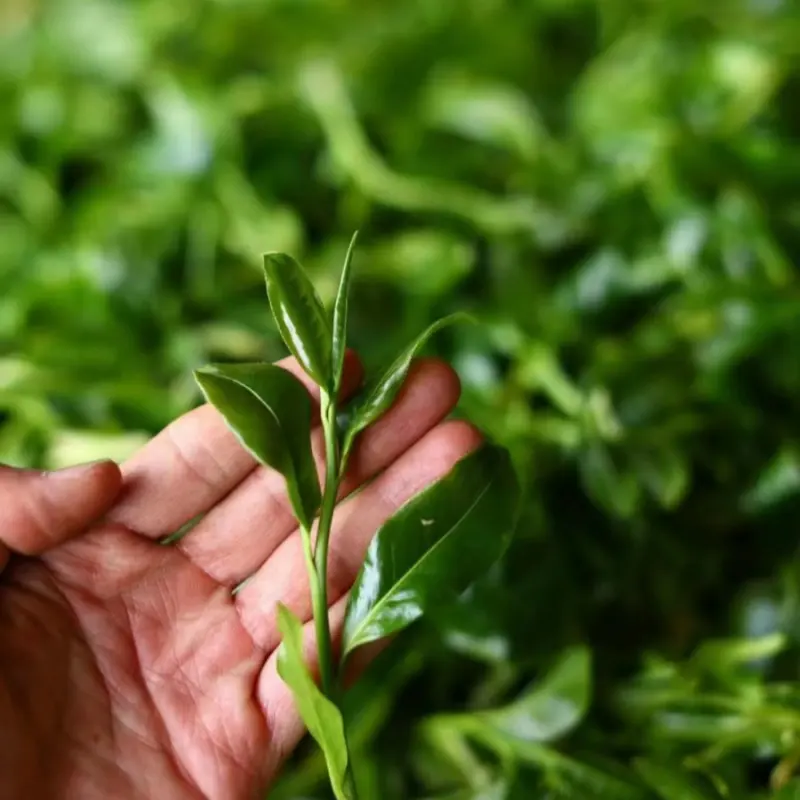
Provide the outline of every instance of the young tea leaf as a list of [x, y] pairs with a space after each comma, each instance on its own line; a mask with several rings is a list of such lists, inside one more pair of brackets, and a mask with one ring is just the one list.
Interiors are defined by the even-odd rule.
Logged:
[[327, 389], [331, 389], [331, 330], [321, 301], [303, 268], [291, 256], [281, 253], [266, 253], [264, 257], [264, 268], [269, 301], [277, 326], [286, 345], [309, 376], [319, 385]]
[[345, 258], [333, 312], [332, 351], [332, 376], [334, 397], [338, 392], [341, 384], [346, 348], [348, 309], [352, 257], [358, 234], [357, 231], [352, 238]]
[[218, 410], [239, 440], [260, 463], [273, 468], [285, 477], [288, 492], [296, 517], [304, 527], [310, 528], [321, 501], [320, 488], [310, 442], [311, 415], [312, 409], [310, 397], [304, 386], [288, 371], [270, 363], [209, 365], [195, 372], [195, 377], [208, 401]]
[[461, 313], [455, 313], [434, 323], [414, 340], [395, 360], [382, 376], [369, 387], [365, 393], [365, 399], [354, 409], [350, 425], [345, 436], [344, 452], [348, 452], [356, 436], [375, 421], [389, 409], [404, 381], [414, 357], [433, 334], [448, 325], [470, 319], [468, 315]]
[[[596, 759], [601, 763], [594, 763], [565, 755], [554, 749], [537, 743], [525, 743], [514, 739], [512, 744], [503, 750], [506, 756], [513, 755], [520, 761], [541, 768], [546, 775], [548, 782], [556, 784], [563, 789], [569, 789], [571, 794], [577, 797], [595, 800], [651, 800], [651, 795], [636, 780], [636, 776], [620, 764], [603, 759]], [[491, 747], [493, 743], [487, 741], [486, 744]]]
[[321, 748], [325, 757], [332, 789], [337, 800], [350, 800], [348, 769], [348, 758], [343, 718], [337, 706], [324, 696], [310, 674], [303, 658], [302, 624], [284, 605], [278, 604], [278, 624], [282, 637], [282, 644], [279, 650], [277, 664], [278, 674], [292, 691], [299, 713], [309, 732]]
[[433, 606], [453, 600], [500, 556], [508, 544], [515, 522], [519, 488], [509, 454], [497, 446], [486, 444], [460, 462], [443, 478], [413, 498], [379, 529], [370, 546], [349, 598], [343, 640], [342, 659], [359, 646], [395, 633], [410, 624]]
[[588, 709], [591, 697], [592, 683], [590, 650], [577, 646], [567, 651], [542, 681], [536, 683], [513, 702], [503, 707], [479, 712], [472, 715], [477, 724], [485, 725], [504, 736], [525, 741], [550, 742], [560, 738], [568, 733], [581, 722]]

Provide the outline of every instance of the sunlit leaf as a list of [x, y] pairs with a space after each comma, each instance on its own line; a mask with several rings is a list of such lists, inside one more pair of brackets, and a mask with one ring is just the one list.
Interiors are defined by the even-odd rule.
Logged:
[[514, 526], [519, 488], [508, 453], [497, 446], [486, 444], [462, 460], [444, 477], [407, 502], [397, 513], [381, 526], [373, 539], [349, 597], [343, 637], [342, 658], [361, 645], [396, 633], [423, 615], [427, 609], [452, 601], [505, 551]]

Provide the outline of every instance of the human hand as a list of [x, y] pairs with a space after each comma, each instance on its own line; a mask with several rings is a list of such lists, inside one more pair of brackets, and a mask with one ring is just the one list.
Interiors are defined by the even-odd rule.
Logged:
[[[211, 406], [201, 406], [170, 425], [123, 467], [124, 487], [115, 501], [120, 479], [113, 464], [98, 465], [74, 479], [71, 489], [37, 502], [38, 495], [12, 489], [20, 475], [0, 472], [1, 540], [14, 550], [37, 553], [105, 514], [102, 523], [39, 558], [14, 560], [0, 578], [0, 772], [9, 800], [26, 797], [78, 800], [142, 798], [233, 800], [260, 796], [304, 733], [291, 694], [276, 673], [276, 604], [281, 601], [304, 621], [309, 660], [313, 663], [314, 637], [307, 578], [299, 536], [280, 475], [256, 465]], [[465, 422], [443, 421], [458, 399], [458, 380], [442, 362], [423, 359], [415, 364], [393, 408], [363, 435], [353, 454], [334, 523], [329, 564], [329, 597], [332, 630], [340, 631], [347, 595], [374, 532], [403, 502], [443, 475], [480, 443], [480, 436]], [[201, 513], [200, 524], [173, 546], [158, 542]], [[352, 391], [361, 377], [356, 359], [347, 357], [345, 391]], [[294, 361], [281, 362], [314, 392]], [[322, 436], [314, 431], [314, 448], [322, 471]], [[366, 481], [371, 483], [355, 496], [346, 496]], [[26, 530], [33, 543], [19, 544]], [[231, 589], [250, 578], [237, 593]]]

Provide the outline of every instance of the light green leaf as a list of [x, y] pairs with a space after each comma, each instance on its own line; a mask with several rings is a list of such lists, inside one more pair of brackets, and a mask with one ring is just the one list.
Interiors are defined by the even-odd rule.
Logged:
[[709, 639], [701, 644], [692, 656], [690, 663], [700, 669], [721, 678], [733, 671], [773, 658], [785, 650], [788, 644], [786, 636], [779, 632], [757, 637], [747, 638]]
[[520, 697], [505, 707], [481, 712], [473, 715], [481, 724], [489, 726], [502, 735], [526, 741], [549, 742], [562, 737], [578, 725], [586, 714], [590, 703], [592, 690], [591, 653], [587, 648], [577, 647], [567, 651], [544, 679], [522, 693]]
[[320, 503], [320, 488], [310, 442], [311, 417], [312, 409], [310, 396], [299, 380], [286, 370], [271, 364], [252, 363], [210, 365], [196, 371], [195, 377], [208, 401], [218, 410], [243, 445], [261, 464], [271, 467], [284, 476], [289, 497], [296, 517], [304, 527], [310, 528]]
[[277, 665], [278, 674], [292, 691], [299, 713], [309, 732], [319, 745], [324, 753], [331, 785], [337, 800], [352, 800], [348, 788], [348, 758], [343, 718], [338, 708], [323, 694], [312, 678], [303, 659], [302, 624], [284, 605], [278, 604], [278, 623], [282, 638], [282, 644], [279, 650]]

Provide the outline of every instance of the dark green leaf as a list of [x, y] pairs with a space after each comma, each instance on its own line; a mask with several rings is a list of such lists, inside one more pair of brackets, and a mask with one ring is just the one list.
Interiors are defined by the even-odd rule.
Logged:
[[280, 676], [293, 692], [299, 714], [309, 731], [324, 753], [331, 785], [337, 800], [351, 800], [347, 790], [348, 780], [348, 758], [343, 718], [338, 708], [324, 696], [310, 674], [303, 658], [302, 623], [282, 604], [278, 604], [278, 624], [283, 640], [278, 654], [277, 669]]
[[331, 388], [331, 332], [322, 302], [305, 272], [298, 262], [289, 255], [281, 253], [266, 253], [264, 257], [264, 268], [269, 302], [280, 333], [286, 345], [309, 376], [321, 387]]
[[668, 765], [645, 759], [638, 759], [633, 765], [646, 782], [658, 795], [663, 800], [720, 800], [719, 795], [709, 787], [703, 786], [697, 778], [679, 767], [674, 765]]
[[380, 528], [372, 542], [349, 598], [342, 650], [343, 658], [356, 647], [399, 631], [421, 616], [429, 608], [452, 600], [487, 569], [505, 550], [514, 526], [519, 489], [509, 454], [497, 446], [486, 444], [462, 460], [443, 478], [413, 498]]
[[524, 692], [517, 700], [502, 708], [477, 713], [472, 715], [479, 722], [506, 736], [527, 741], [548, 742], [562, 737], [580, 723], [588, 709], [591, 697], [591, 654], [588, 649], [581, 647], [568, 650], [543, 680]]
[[303, 526], [310, 528], [320, 503], [320, 488], [310, 442], [311, 400], [304, 386], [289, 371], [270, 364], [242, 364], [210, 365], [195, 372], [195, 376], [207, 399], [222, 415], [237, 437], [259, 462], [276, 470], [286, 478], [287, 490], [296, 516]]
[[381, 377], [366, 389], [363, 400], [354, 410], [351, 423], [345, 438], [344, 451], [348, 452], [355, 437], [385, 413], [391, 406], [404, 381], [414, 357], [434, 333], [446, 326], [461, 320], [469, 320], [468, 314], [457, 313], [441, 319], [431, 325], [403, 350]]
[[352, 257], [358, 234], [357, 231], [352, 238], [345, 258], [333, 312], [332, 351], [332, 376], [334, 397], [338, 394], [340, 388], [347, 342], [347, 329], [349, 290], [350, 286]]

